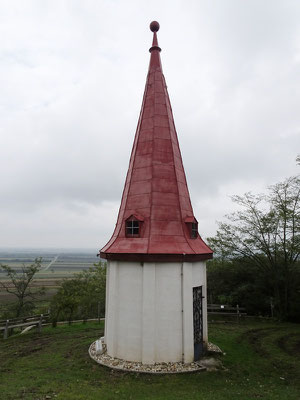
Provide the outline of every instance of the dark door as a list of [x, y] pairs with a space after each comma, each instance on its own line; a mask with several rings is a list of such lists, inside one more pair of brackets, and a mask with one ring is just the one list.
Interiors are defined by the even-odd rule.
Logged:
[[198, 361], [203, 353], [203, 323], [202, 300], [202, 285], [197, 287], [193, 287], [193, 317], [194, 339], [194, 361]]

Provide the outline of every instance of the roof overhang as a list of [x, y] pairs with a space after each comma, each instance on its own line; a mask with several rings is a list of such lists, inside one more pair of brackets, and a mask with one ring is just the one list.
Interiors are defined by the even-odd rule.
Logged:
[[104, 259], [110, 260], [123, 261], [151, 262], [188, 262], [203, 261], [214, 258], [212, 253], [200, 254], [163, 254], [155, 253], [157, 254], [121, 253], [112, 253], [100, 252], [100, 257]]

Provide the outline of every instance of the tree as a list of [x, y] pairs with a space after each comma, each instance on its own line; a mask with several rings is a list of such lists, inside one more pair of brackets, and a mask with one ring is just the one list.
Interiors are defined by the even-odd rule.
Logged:
[[26, 266], [24, 263], [20, 272], [6, 265], [0, 264], [0, 268], [5, 272], [8, 279], [0, 282], [0, 286], [5, 289], [6, 292], [16, 297], [17, 299], [15, 307], [15, 317], [19, 317], [23, 314], [32, 310], [34, 306], [34, 301], [45, 292], [45, 288], [33, 288], [32, 286], [35, 276], [39, 271], [41, 267], [42, 258], [36, 258], [33, 264]]
[[78, 279], [74, 278], [72, 279], [64, 279], [58, 291], [54, 296], [51, 301], [51, 307], [50, 305], [51, 313], [51, 318], [54, 326], [56, 326], [56, 323], [59, 317], [62, 312], [66, 315], [70, 325], [75, 311], [77, 309], [80, 303], [80, 292], [82, 292], [82, 283]]
[[74, 316], [85, 320], [90, 316], [95, 316], [96, 312], [104, 313], [105, 305], [106, 266], [100, 262], [94, 265], [94, 267], [80, 273], [75, 274], [73, 278], [64, 280], [57, 292], [52, 299], [51, 304], [51, 314], [53, 325], [55, 325], [60, 316], [65, 316], [70, 324]]
[[271, 289], [267, 278], [264, 273], [255, 264], [251, 264], [251, 268], [249, 268], [249, 263], [242, 258], [237, 258], [230, 260], [225, 260], [217, 257], [207, 263], [207, 283], [208, 301], [213, 304], [225, 304], [233, 306], [239, 305], [246, 308], [247, 313], [251, 315], [270, 315], [271, 311], [270, 305]]
[[81, 302], [81, 313], [85, 321], [89, 315], [95, 316], [95, 310], [103, 315], [105, 311], [105, 305], [106, 283], [106, 263], [100, 262], [94, 265], [94, 268], [90, 268], [88, 271], [84, 271], [78, 274], [78, 278], [82, 283], [82, 289], [80, 298]]
[[244, 258], [250, 266], [254, 265], [264, 274], [265, 278], [269, 280], [272, 290], [270, 294], [275, 300], [275, 306], [278, 314], [282, 320], [290, 316], [291, 300], [300, 288], [299, 270], [300, 250], [300, 176], [295, 176], [270, 187], [267, 194], [255, 195], [247, 193], [243, 196], [233, 196], [232, 200], [242, 208], [240, 210], [227, 216], [228, 223], [220, 222], [216, 237], [209, 239], [209, 243], [221, 258], [226, 259]]

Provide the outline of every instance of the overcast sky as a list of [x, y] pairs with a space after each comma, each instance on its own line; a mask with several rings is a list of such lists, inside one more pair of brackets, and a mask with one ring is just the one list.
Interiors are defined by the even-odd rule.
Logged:
[[0, 0], [0, 150], [0, 247], [86, 247], [98, 249], [104, 245], [112, 233], [116, 220], [143, 94], [149, 60], [149, 48], [153, 39], [148, 24], [153, 20], [159, 21], [161, 28], [158, 35], [164, 72], [167, 82], [194, 211], [199, 223], [199, 231], [204, 238], [215, 234], [216, 222], [233, 209], [229, 195], [265, 191], [267, 187], [299, 172], [295, 159], [300, 151], [300, 2], [296, 0], [158, 0], [35, 0]]

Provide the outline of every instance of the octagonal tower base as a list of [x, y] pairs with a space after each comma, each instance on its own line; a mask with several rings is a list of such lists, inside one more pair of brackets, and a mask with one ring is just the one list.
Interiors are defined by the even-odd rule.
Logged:
[[[206, 261], [188, 262], [148, 262], [108, 261], [107, 274], [106, 299], [105, 341], [107, 348], [107, 354], [112, 357], [130, 361], [136, 361], [145, 364], [152, 364], [162, 362], [177, 362], [190, 363], [194, 361], [198, 353], [203, 353], [207, 346], [207, 314], [206, 285]], [[202, 310], [195, 311], [195, 300], [193, 303], [193, 292], [195, 298], [195, 290], [201, 293]], [[201, 343], [193, 343], [196, 336], [201, 335]]]

